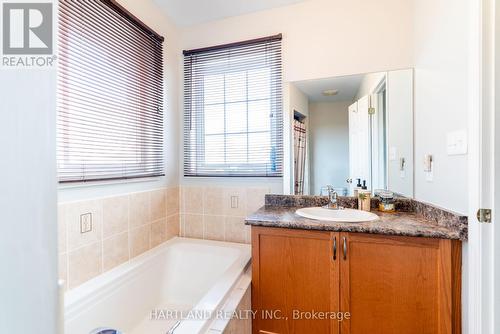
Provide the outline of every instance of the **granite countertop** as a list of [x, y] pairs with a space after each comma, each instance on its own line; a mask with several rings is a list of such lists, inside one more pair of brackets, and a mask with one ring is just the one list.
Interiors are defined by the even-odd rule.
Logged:
[[[380, 217], [378, 221], [357, 223], [340, 223], [309, 219], [298, 215], [294, 212], [301, 207], [324, 205], [325, 198], [317, 196], [303, 196], [295, 197], [283, 195], [266, 195], [266, 205], [246, 218], [246, 225], [287, 228], [328, 231], [372, 233], [377, 234], [407, 236], [467, 240], [467, 218], [414, 200], [407, 200], [396, 205], [403, 210], [393, 213], [383, 213], [375, 209], [371, 211]], [[355, 207], [354, 199], [343, 198], [341, 203], [345, 207]]]

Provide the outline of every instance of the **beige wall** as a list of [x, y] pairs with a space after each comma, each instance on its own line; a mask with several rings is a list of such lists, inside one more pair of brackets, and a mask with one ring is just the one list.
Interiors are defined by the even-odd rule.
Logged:
[[182, 29], [182, 49], [189, 49], [283, 33], [283, 64], [285, 81], [296, 81], [342, 75], [411, 67], [413, 63], [413, 0], [384, 0], [376, 1], [354, 0], [349, 1], [335, 0], [309, 0], [298, 4], [215, 21]]
[[321, 187], [329, 185], [348, 188], [346, 181], [349, 177], [349, 121], [348, 108], [352, 101], [342, 101], [338, 102], [315, 102], [310, 104], [309, 109], [309, 136], [310, 140], [309, 144], [311, 161], [311, 195], [319, 195]]

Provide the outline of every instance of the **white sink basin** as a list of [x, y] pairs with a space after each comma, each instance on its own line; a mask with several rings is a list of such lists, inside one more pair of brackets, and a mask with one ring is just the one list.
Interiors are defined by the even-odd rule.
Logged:
[[376, 214], [369, 212], [359, 210], [351, 209], [340, 209], [336, 210], [319, 207], [310, 207], [308, 208], [302, 208], [297, 210], [296, 214], [303, 217], [311, 219], [327, 221], [338, 222], [347, 222], [351, 223], [362, 222], [368, 222], [378, 220], [379, 218]]

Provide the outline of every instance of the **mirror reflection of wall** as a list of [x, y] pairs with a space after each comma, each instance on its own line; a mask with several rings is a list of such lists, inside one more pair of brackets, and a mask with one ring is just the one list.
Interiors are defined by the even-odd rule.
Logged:
[[413, 197], [413, 69], [401, 70], [303, 81], [291, 83], [294, 89], [298, 90], [307, 98], [308, 104], [304, 111], [294, 110], [293, 132], [293, 171], [292, 175], [295, 194], [304, 194], [319, 195], [326, 185], [332, 185], [340, 195], [351, 195], [358, 183], [370, 190], [387, 189], [408, 197]]

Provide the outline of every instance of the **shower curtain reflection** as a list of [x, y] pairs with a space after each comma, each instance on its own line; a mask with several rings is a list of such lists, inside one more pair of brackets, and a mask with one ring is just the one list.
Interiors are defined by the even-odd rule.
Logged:
[[294, 191], [295, 195], [303, 195], [304, 191], [305, 162], [306, 160], [306, 127], [304, 121], [298, 119], [294, 119], [294, 181], [295, 179]]

